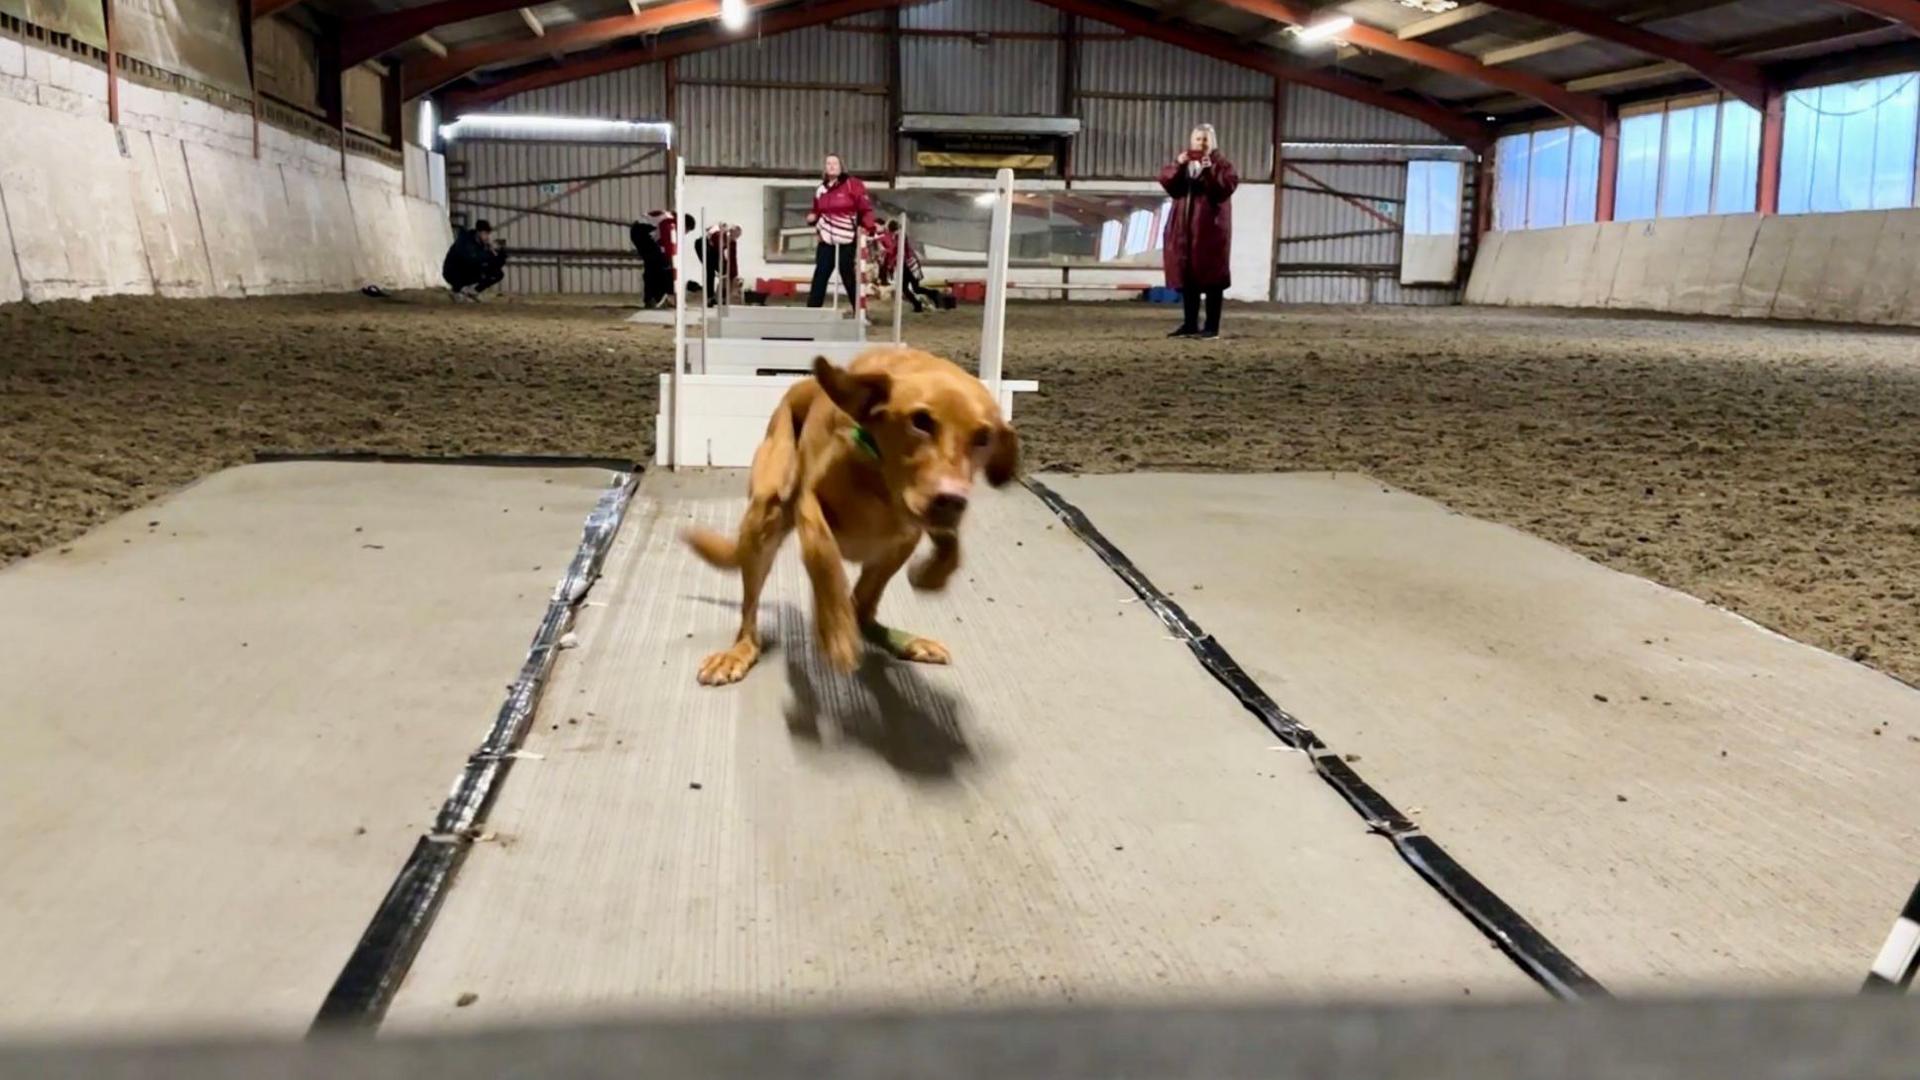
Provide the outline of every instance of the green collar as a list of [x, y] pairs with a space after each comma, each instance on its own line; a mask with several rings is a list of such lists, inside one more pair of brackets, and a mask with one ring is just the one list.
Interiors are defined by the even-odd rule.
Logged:
[[849, 432], [850, 440], [870, 457], [877, 461], [880, 457], [879, 448], [869, 432], [862, 426], [856, 423]]

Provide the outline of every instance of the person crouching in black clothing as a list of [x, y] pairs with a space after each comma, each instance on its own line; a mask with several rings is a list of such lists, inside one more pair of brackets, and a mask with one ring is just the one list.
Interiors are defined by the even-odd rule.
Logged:
[[443, 276], [456, 301], [479, 302], [481, 292], [503, 281], [506, 255], [495, 243], [491, 223], [485, 219], [479, 219], [472, 228], [459, 230], [443, 261]]
[[630, 239], [642, 262], [643, 284], [643, 303], [647, 309], [657, 308], [670, 299], [673, 291], [673, 269], [653, 225], [643, 221], [634, 221], [630, 227]]

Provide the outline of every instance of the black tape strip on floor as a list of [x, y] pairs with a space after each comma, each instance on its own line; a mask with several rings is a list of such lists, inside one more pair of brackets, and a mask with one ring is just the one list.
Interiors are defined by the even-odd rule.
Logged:
[[1105, 562], [1194, 654], [1201, 664], [1283, 743], [1307, 753], [1317, 773], [1355, 809], [1372, 830], [1388, 838], [1402, 858], [1549, 993], [1563, 1001], [1609, 997], [1607, 990], [1521, 915], [1449, 855], [1307, 727], [1275, 702], [1222, 646], [1156, 585], [1074, 505], [1039, 480], [1030, 478], [1024, 484]]
[[298, 462], [448, 465], [487, 467], [566, 468], [600, 468], [623, 473], [639, 472], [640, 464], [630, 460], [584, 456], [491, 454], [451, 455], [414, 455], [361, 450], [297, 451], [261, 450], [252, 455], [256, 464], [272, 464]]
[[1915, 886], [1871, 970], [1863, 987], [1863, 993], [1902, 993], [1911, 986], [1920, 970], [1920, 885]]
[[520, 670], [484, 739], [463, 768], [429, 835], [421, 837], [331, 988], [314, 1021], [312, 1031], [377, 1028], [425, 938], [529, 728], [567, 627], [597, 577], [637, 485], [637, 475], [623, 471], [603, 494], [587, 520], [580, 545], [551, 599]]

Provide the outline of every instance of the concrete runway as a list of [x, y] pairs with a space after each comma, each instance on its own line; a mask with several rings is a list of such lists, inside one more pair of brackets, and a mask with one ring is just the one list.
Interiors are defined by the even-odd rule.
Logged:
[[1870, 669], [1791, 641], [1687, 596], [1599, 566], [1538, 538], [1461, 515], [1358, 475], [1139, 475], [1046, 478], [1229, 650], [1268, 692], [1339, 751], [1360, 755], [1358, 769], [1461, 861], [1614, 992], [1668, 992], [1712, 989], [1857, 990], [1912, 882], [1920, 828], [1913, 795], [1920, 745], [1900, 733], [1920, 730], [1920, 693]]
[[883, 602], [882, 617], [950, 644], [957, 662], [945, 670], [875, 661], [850, 680], [826, 672], [809, 637], [810, 605], [793, 545], [782, 556], [761, 621], [779, 643], [742, 685], [716, 691], [695, 684], [698, 659], [731, 640], [738, 584], [694, 560], [675, 535], [693, 521], [730, 529], [744, 501], [742, 475], [647, 475], [578, 631], [582, 647], [564, 656], [527, 749], [545, 756], [513, 773], [487, 826], [499, 835], [471, 855], [388, 1018], [389, 1030], [619, 1011], [782, 1011], [830, 1006], [997, 1005], [1102, 1000], [1362, 997], [1535, 998], [1540, 991], [1373, 836], [1297, 753], [1283, 751], [1207, 676], [1076, 537], [1024, 490], [983, 499], [968, 527], [968, 564], [945, 594], [924, 598], [899, 581]]
[[233, 468], [0, 574], [0, 705], [9, 747], [0, 764], [0, 1033], [26, 1034], [227, 1028], [293, 1034], [303, 1031], [386, 889], [492, 715], [609, 474], [604, 470], [294, 463]]
[[[1026, 490], [983, 497], [967, 527], [967, 566], [942, 595], [890, 589], [882, 617], [954, 647], [951, 669], [872, 660], [851, 678], [827, 671], [812, 644], [806, 582], [790, 546], [761, 613], [772, 648], [739, 687], [699, 688], [696, 664], [732, 635], [738, 584], [692, 559], [676, 538], [688, 523], [730, 528], [742, 503], [739, 473], [646, 475], [557, 667], [525, 747], [390, 1010], [390, 1028], [419, 1031], [610, 1014], [798, 1013], [817, 1009], [1350, 999], [1538, 1000], [1542, 992], [1224, 690], [1092, 551]], [[287, 463], [232, 470], [0, 574], [0, 713], [14, 722], [15, 751], [0, 763], [1, 925], [0, 1033], [242, 1028], [289, 1035], [304, 1027], [497, 706], [608, 474], [597, 470]], [[1890, 729], [1920, 726], [1920, 692], [1676, 594], [1354, 475], [1046, 477], [1287, 706], [1523, 916], [1616, 992], [1857, 987], [1911, 881], [1917, 826], [1904, 801], [1919, 748]]]

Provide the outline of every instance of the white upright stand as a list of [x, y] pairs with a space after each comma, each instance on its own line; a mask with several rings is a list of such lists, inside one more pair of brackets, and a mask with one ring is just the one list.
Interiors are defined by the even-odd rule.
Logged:
[[[748, 467], [765, 432], [768, 417], [791, 386], [806, 377], [815, 356], [843, 366], [866, 350], [864, 309], [859, 296], [850, 297], [857, 326], [846, 329], [838, 319], [821, 320], [821, 308], [804, 311], [739, 311], [721, 319], [715, 333], [698, 341], [689, 340], [684, 314], [686, 246], [675, 256], [681, 273], [681, 303], [676, 305], [675, 356], [671, 372], [660, 376], [662, 414], [656, 418], [656, 462], [675, 467]], [[1003, 169], [996, 183], [998, 194], [989, 260], [989, 285], [979, 373], [1011, 420], [1016, 393], [1037, 391], [1036, 382], [1002, 379], [1007, 266], [1010, 254], [1013, 186], [1011, 172]], [[685, 172], [682, 164], [675, 176], [675, 211], [684, 204]], [[894, 340], [904, 341], [902, 315], [896, 306]], [[905, 271], [904, 231], [900, 270]], [[784, 336], [806, 332], [804, 341]], [[835, 333], [823, 332], [829, 321]], [[806, 322], [820, 324], [810, 331]]]
[[893, 343], [903, 344], [903, 319], [905, 279], [908, 263], [908, 217], [903, 213], [898, 219], [900, 226], [895, 252], [895, 265], [893, 269]]
[[[669, 379], [664, 463], [671, 469], [677, 470], [679, 466], [678, 453], [683, 420], [681, 389], [682, 367], [687, 354], [685, 307], [686, 297], [685, 254], [691, 239], [683, 235], [676, 246], [674, 276], [674, 353]], [[683, 226], [685, 218], [683, 214], [686, 175], [684, 157], [676, 156], [672, 206], [677, 228]]]
[[997, 399], [1000, 395], [1000, 384], [1002, 380], [1008, 267], [1010, 258], [1013, 194], [1013, 171], [1003, 167], [997, 173], [994, 186], [995, 198], [990, 238], [990, 252], [979, 365], [979, 378]]

